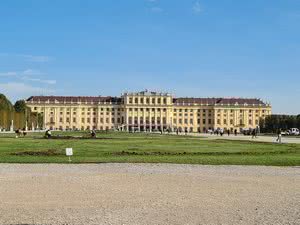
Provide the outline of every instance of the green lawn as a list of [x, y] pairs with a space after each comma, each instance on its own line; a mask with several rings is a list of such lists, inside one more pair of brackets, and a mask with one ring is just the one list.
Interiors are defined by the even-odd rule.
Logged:
[[[132, 134], [124, 133], [111, 132], [107, 133], [97, 133], [97, 139], [43, 139], [43, 134], [31, 134], [24, 138], [16, 138], [11, 134], [0, 134], [0, 163], [67, 163], [68, 159], [65, 155], [65, 148], [72, 147], [74, 152], [72, 159], [72, 163], [104, 163], [108, 162], [169, 163], [205, 164], [218, 165], [263, 165], [286, 166], [300, 166], [300, 145], [294, 144], [288, 144], [258, 143], [243, 141], [215, 140], [209, 140], [205, 138], [180, 136], [152, 134]], [[80, 137], [81, 136], [88, 136], [87, 133], [77, 132], [60, 132], [53, 135]]]

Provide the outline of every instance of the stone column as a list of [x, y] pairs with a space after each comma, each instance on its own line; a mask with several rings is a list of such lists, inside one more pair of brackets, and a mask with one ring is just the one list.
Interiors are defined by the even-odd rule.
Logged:
[[11, 122], [10, 131], [14, 131], [14, 121], [12, 120]]
[[43, 129], [47, 129], [47, 124], [46, 126], [47, 120], [47, 113], [46, 106], [44, 106], [44, 111], [43, 118], [44, 116], [43, 120], [44, 118]]
[[129, 126], [128, 122], [129, 124], [128, 115], [128, 110], [129, 112], [128, 108], [125, 108], [124, 113], [125, 111], [125, 125], [126, 129], [125, 127], [126, 131], [129, 131]]

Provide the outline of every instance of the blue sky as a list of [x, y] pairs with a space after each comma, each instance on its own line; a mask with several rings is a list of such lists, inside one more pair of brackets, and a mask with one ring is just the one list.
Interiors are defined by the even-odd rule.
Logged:
[[300, 114], [300, 0], [254, 0], [248, 1], [232, 0], [89, 0], [0, 0], [0, 91], [14, 100], [40, 94], [47, 95], [107, 95], [118, 96], [125, 91], [137, 91], [146, 89], [158, 91], [167, 91], [182, 97], [190, 96], [199, 97], [258, 97], [273, 104], [273, 113]]

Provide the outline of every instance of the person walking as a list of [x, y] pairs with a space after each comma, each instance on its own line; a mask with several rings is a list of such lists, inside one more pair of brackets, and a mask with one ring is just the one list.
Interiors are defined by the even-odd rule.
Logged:
[[277, 141], [280, 145], [282, 142], [282, 138], [281, 129], [278, 129], [277, 132], [277, 136], [276, 143]]
[[237, 129], [235, 129], [234, 132], [235, 136], [237, 136]]
[[253, 129], [252, 132], [252, 139], [256, 138], [256, 129]]

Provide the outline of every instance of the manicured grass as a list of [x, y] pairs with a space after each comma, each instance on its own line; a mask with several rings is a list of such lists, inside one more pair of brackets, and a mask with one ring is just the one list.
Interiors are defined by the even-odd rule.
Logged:
[[11, 134], [0, 134], [0, 163], [67, 163], [68, 159], [65, 155], [65, 148], [72, 147], [74, 151], [74, 155], [72, 158], [72, 163], [96, 163], [119, 162], [142, 163], [186, 163], [190, 164], [231, 165], [262, 165], [285, 166], [300, 166], [300, 144], [288, 144], [260, 143], [244, 141], [216, 140], [210, 140], [205, 138], [170, 135], [148, 134], [133, 134], [112, 132], [106, 133], [97, 133], [97, 139], [68, 139], [67, 136], [78, 137], [84, 136], [89, 137], [88, 133], [78, 132], [58, 132], [53, 134], [67, 138], [65, 139], [43, 139], [43, 134], [39, 133], [30, 134], [24, 138], [16, 138]]

